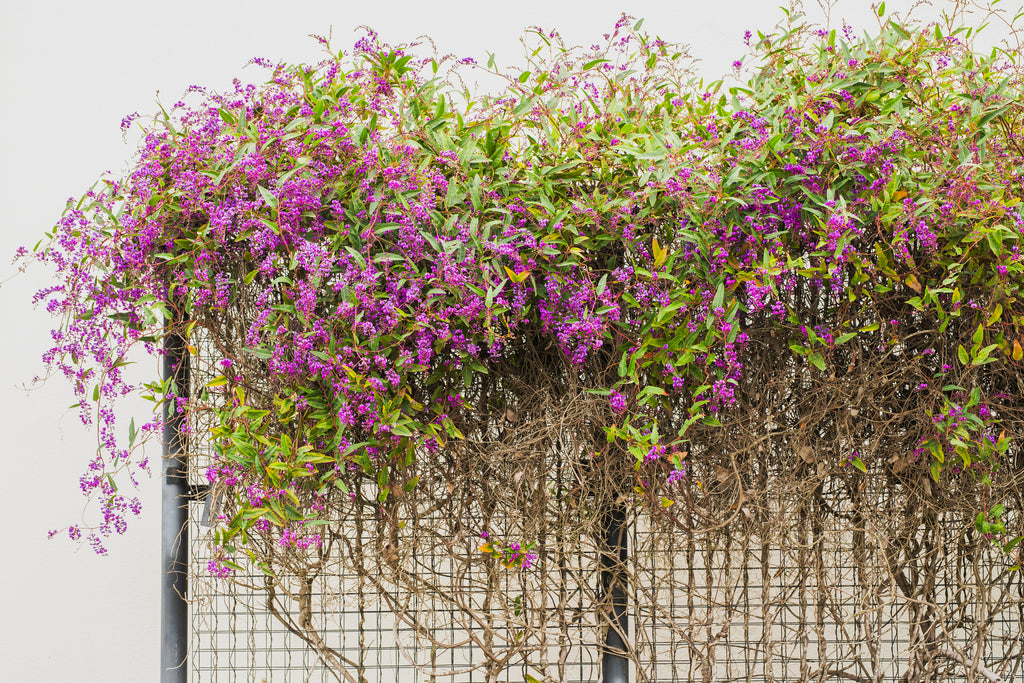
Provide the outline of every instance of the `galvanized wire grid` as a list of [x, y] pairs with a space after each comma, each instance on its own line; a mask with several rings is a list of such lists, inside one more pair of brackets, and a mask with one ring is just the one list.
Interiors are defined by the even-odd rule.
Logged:
[[[815, 571], [814, 562], [763, 546], [748, 537], [709, 546], [683, 539], [676, 553], [668, 554], [660, 567], [634, 567], [631, 597], [631, 635], [641, 663], [636, 681], [805, 681], [809, 680], [900, 681], [913, 680], [944, 681], [987, 680], [979, 669], [972, 678], [967, 673], [973, 658], [1003, 681], [1024, 681], [1021, 626], [1024, 593], [1019, 575], [999, 578], [993, 570], [981, 568], [983, 576], [996, 582], [988, 599], [977, 599], [978, 592], [948, 580], [936, 583], [928, 598], [907, 599], [878, 566], [862, 577], [848, 554], [851, 538], [838, 532], [824, 555], [831, 561], [823, 575]], [[945, 656], [933, 656], [937, 651], [963, 655], [968, 663]], [[907, 675], [915, 658], [919, 658], [915, 679]], [[935, 645], [925, 644], [931, 620]], [[927, 662], [920, 651], [934, 653]], [[923, 603], [932, 603], [929, 616]], [[998, 567], [1001, 558], [989, 557]]]
[[[880, 478], [866, 479], [867, 488], [851, 489], [849, 476], [808, 477], [809, 487], [788, 489], [770, 482], [802, 481], [753, 462], [749, 480], [769, 482], [730, 507], [726, 496], [715, 500], [713, 474], [705, 475], [707, 511], [723, 500], [718, 523], [689, 519], [695, 511], [684, 496], [661, 517], [634, 511], [627, 516], [628, 560], [619, 569], [627, 579], [629, 600], [627, 645], [631, 676], [635, 681], [853, 681], [857, 682], [1024, 681], [1024, 585], [1018, 572], [1006, 572], [1006, 560], [973, 530], [973, 521], [948, 510], [906, 512], [912, 495]], [[609, 622], [607, 601], [602, 592], [601, 539], [563, 537], [558, 523], [589, 507], [586, 500], [563, 495], [569, 476], [554, 459], [535, 471], [548, 525], [538, 540], [539, 565], [529, 571], [497, 570], [476, 551], [481, 508], [472, 508], [464, 525], [444, 506], [412, 523], [401, 561], [390, 565], [380, 557], [381, 544], [391, 531], [356, 510], [332, 522], [342, 540], [331, 564], [312, 577], [281, 576], [273, 583], [257, 570], [218, 580], [206, 570], [213, 549], [201, 502], [191, 504], [189, 600], [191, 604], [190, 680], [194, 682], [397, 681], [440, 683], [538, 680], [570, 683], [601, 680], [601, 652]], [[202, 437], [212, 426], [200, 422], [213, 411], [192, 413], [189, 457], [191, 482], [200, 486], [212, 457]], [[504, 642], [490, 651], [512, 653], [500, 666], [484, 659], [473, 619], [496, 617], [489, 638]], [[336, 673], [308, 643], [310, 630], [335, 652], [351, 678]], [[530, 643], [520, 649], [508, 606], [519, 596]], [[431, 590], [394, 589], [398, 566], [431, 582]], [[523, 538], [522, 521], [493, 518], [487, 524], [505, 538]], [[196, 367], [193, 390], [197, 392], [216, 370]], [[444, 487], [425, 476], [420, 486]], [[1006, 526], [1017, 529], [1019, 521], [1010, 513]]]
[[[401, 609], [420, 623], [429, 625], [440, 642], [462, 644], [454, 647], [425, 647], [412, 626], [396, 616], [393, 607], [382, 601], [373, 582], [351, 573], [327, 575], [316, 580], [310, 588], [319, 633], [351, 664], [351, 669], [360, 681], [435, 681], [470, 682], [488, 680], [483, 661], [473, 644], [470, 631], [460, 625], [462, 618], [451, 606], [436, 600], [424, 603], [414, 595]], [[192, 576], [190, 586], [192, 626], [190, 655], [191, 681], [338, 681], [308, 645], [280, 622], [268, 608], [265, 578], [258, 572], [223, 580], [213, 579], [204, 571], [210, 547], [198, 522], [203, 506], [194, 503]], [[596, 650], [577, 646], [573, 647], [562, 679], [570, 683], [597, 679]], [[523, 682], [527, 675], [542, 676], [529, 662], [510, 661], [498, 680]], [[452, 565], [443, 553], [428, 552], [420, 558], [437, 577], [447, 575]], [[593, 620], [580, 619], [576, 630], [578, 642], [596, 643], [599, 634]], [[277, 611], [294, 614], [301, 609], [294, 598], [278, 595]], [[574, 598], [576, 614], [585, 615], [588, 596], [579, 592]], [[506, 583], [503, 590], [514, 589]]]
[[[657, 565], [641, 564], [646, 543], [664, 544], [664, 537], [642, 529], [644, 521], [632, 519], [629, 628], [633, 677], [638, 681], [803, 681], [808, 680], [903, 681], [925, 639], [935, 640], [923, 681], [1024, 680], [1021, 625], [1024, 612], [1024, 587], [1018, 573], [1001, 573], [999, 558], [986, 551], [972, 564], [953, 552], [953, 533], [944, 532], [933, 553], [949, 574], [916, 599], [906, 599], [884, 568], [857, 561], [856, 541], [847, 528], [822, 533], [820, 561], [811, 556], [810, 547], [784, 553], [750, 537], [719, 537], [711, 543], [680, 535], [674, 547], [661, 549]], [[201, 526], [193, 522], [193, 544], [191, 681], [337, 681], [307, 645], [270, 614], [260, 574], [249, 574], [231, 581], [213, 580], [204, 572], [206, 544]], [[449, 605], [408, 604], [408, 612], [428, 616], [444, 642], [466, 644], [449, 649], [425, 648], [365, 579], [352, 574], [325, 576], [313, 586], [313, 600], [325, 639], [353, 664], [352, 671], [365, 681], [488, 681], [479, 656]], [[593, 584], [574, 596], [574, 611], [580, 618], [568, 666], [556, 677], [557, 648], [549, 645], [548, 666], [537, 666], [536, 648], [528, 661], [509, 661], [497, 681], [549, 680], [600, 681], [599, 651], [603, 637], [587, 603], [596, 595], [597, 572]], [[421, 558], [439, 575], [444, 575], [447, 557], [439, 551]], [[283, 599], [278, 610], [298, 610], [294, 600]], [[801, 535], [799, 523], [778, 533]], [[977, 580], [996, 586], [988, 592], [978, 588]], [[193, 505], [194, 520], [201, 514], [201, 506]], [[975, 676], [967, 674], [976, 655]]]

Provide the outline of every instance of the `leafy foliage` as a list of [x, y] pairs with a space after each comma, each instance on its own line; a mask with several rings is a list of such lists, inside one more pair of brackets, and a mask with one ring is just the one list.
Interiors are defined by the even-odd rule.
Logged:
[[[130, 347], [183, 333], [196, 357], [220, 364], [200, 396], [157, 381], [144, 388], [157, 403], [172, 401], [192, 416], [215, 415], [209, 437], [217, 456], [206, 476], [229, 495], [218, 538], [228, 555], [263, 541], [300, 553], [320, 549], [335, 510], [364, 495], [379, 510], [415, 492], [430, 463], [529, 415], [530, 392], [589, 396], [587, 420], [574, 434], [590, 459], [580, 465], [585, 480], [601, 460], [623, 463], [626, 475], [600, 480], [637, 505], [668, 515], [676, 501], [699, 507], [761, 459], [805, 477], [878, 478], [939, 505], [968, 505], [989, 537], [1006, 534], [992, 503], [992, 487], [1015, 472], [1020, 426], [1021, 301], [1021, 81], [1014, 54], [975, 54], [964, 31], [888, 23], [869, 38], [809, 29], [795, 15], [782, 30], [750, 39], [757, 67], [744, 85], [696, 82], [686, 52], [619, 21], [605, 46], [587, 51], [566, 49], [552, 36], [537, 31], [531, 63], [498, 96], [474, 96], [456, 87], [459, 66], [383, 45], [370, 33], [348, 54], [331, 52], [318, 66], [270, 65], [268, 82], [224, 94], [198, 93], [198, 103], [162, 113], [148, 130], [132, 174], [82, 197], [34, 254], [57, 268], [60, 283], [40, 295], [63, 320], [46, 360], [71, 377], [84, 410], [98, 402], [102, 449], [82, 487], [103, 500], [107, 518], [98, 535], [121, 529], [126, 505], [110, 474], [146, 465], [114, 442], [109, 400], [127, 391], [118, 369]], [[508, 557], [513, 544], [494, 540], [487, 552]]]

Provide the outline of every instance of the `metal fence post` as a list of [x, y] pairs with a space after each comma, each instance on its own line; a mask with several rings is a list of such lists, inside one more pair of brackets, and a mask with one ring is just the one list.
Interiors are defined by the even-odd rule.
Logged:
[[[184, 413], [177, 409], [177, 401], [173, 399], [164, 404], [161, 511], [161, 550], [162, 566], [161, 589], [161, 683], [186, 683], [188, 676], [187, 660], [188, 632], [187, 577], [188, 565], [188, 515], [189, 493], [186, 456], [187, 438], [184, 433]], [[180, 334], [172, 333], [166, 338], [163, 371], [164, 381], [172, 380], [176, 397], [187, 398], [189, 390], [189, 357], [185, 340]]]
[[607, 513], [605, 529], [607, 552], [602, 555], [602, 584], [606, 598], [610, 598], [611, 618], [602, 655], [603, 683], [627, 683], [629, 675], [629, 660], [622, 654], [627, 650], [624, 638], [628, 631], [627, 601], [625, 563], [628, 557], [628, 551], [626, 531], [626, 513], [624, 505], [616, 502]]

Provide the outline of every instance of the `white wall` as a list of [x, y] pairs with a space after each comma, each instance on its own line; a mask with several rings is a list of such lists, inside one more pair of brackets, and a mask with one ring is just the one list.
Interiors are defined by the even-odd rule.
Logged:
[[[741, 53], [744, 29], [769, 29], [781, 16], [773, 0], [618, 0], [518, 0], [507, 3], [390, 2], [186, 0], [156, 3], [143, 0], [2, 0], [0, 7], [0, 208], [0, 282], [14, 272], [8, 261], [18, 245], [32, 246], [58, 218], [67, 197], [80, 194], [105, 171], [121, 172], [132, 151], [122, 140], [118, 122], [129, 112], [153, 113], [157, 94], [164, 103], [174, 103], [191, 83], [225, 89], [232, 78], [261, 79], [262, 71], [242, 68], [252, 56], [298, 61], [318, 59], [319, 46], [306, 35], [332, 31], [336, 47], [351, 47], [358, 24], [371, 25], [388, 42], [407, 42], [426, 32], [443, 50], [486, 62], [486, 50], [495, 52], [500, 65], [521, 62], [518, 36], [528, 24], [558, 29], [569, 43], [592, 43], [610, 29], [622, 11], [646, 20], [645, 29], [669, 40], [693, 44], [693, 53], [704, 58], [708, 74], [721, 75]], [[131, 681], [156, 680], [159, 651], [159, 488], [156, 479], [145, 481], [140, 494], [147, 508], [125, 536], [109, 544], [110, 556], [102, 559], [62, 538], [47, 542], [47, 530], [80, 521], [83, 504], [76, 482], [96, 444], [67, 405], [72, 402], [70, 389], [59, 377], [31, 394], [16, 387], [42, 372], [40, 356], [47, 344], [50, 322], [44, 311], [30, 306], [31, 293], [46, 283], [45, 273], [35, 270], [0, 285], [0, 359], [3, 488], [0, 569], [0, 681]], [[875, 25], [865, 0], [841, 0], [833, 13], [833, 24], [845, 15], [859, 31]], [[147, 409], [140, 401], [133, 414], [144, 417]], [[889, 11], [911, 3], [889, 0]], [[156, 372], [156, 362], [148, 361], [140, 369]]]

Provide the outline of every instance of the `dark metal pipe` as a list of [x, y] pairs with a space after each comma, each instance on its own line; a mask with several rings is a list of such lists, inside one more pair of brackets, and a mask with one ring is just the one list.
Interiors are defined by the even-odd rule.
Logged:
[[[164, 404], [163, 420], [161, 557], [162, 561], [161, 606], [161, 683], [187, 683], [188, 611], [187, 597], [188, 545], [188, 515], [189, 493], [186, 456], [187, 439], [184, 433], [184, 413], [177, 409], [177, 399], [171, 399]], [[189, 357], [185, 340], [180, 334], [172, 333], [166, 337], [163, 375], [164, 381], [171, 380], [176, 397], [187, 398], [189, 390]]]
[[624, 505], [616, 503], [607, 513], [605, 528], [607, 549], [602, 556], [602, 584], [605, 596], [609, 601], [611, 618], [602, 655], [603, 683], [627, 683], [629, 676], [629, 661], [624, 654], [627, 649], [624, 638], [628, 633], [627, 601], [625, 564], [628, 557], [628, 549], [626, 531], [626, 514]]

